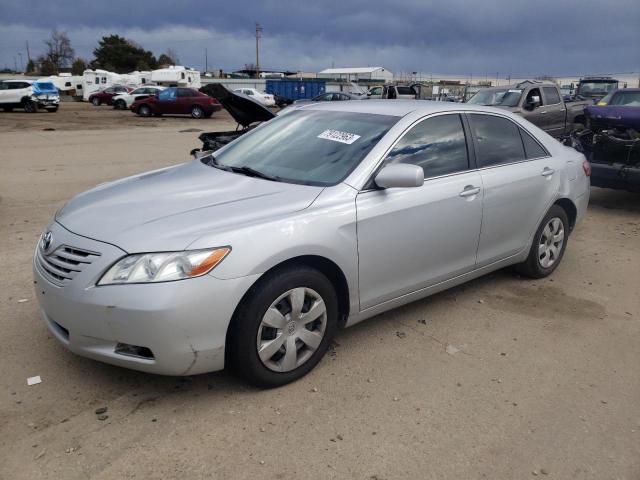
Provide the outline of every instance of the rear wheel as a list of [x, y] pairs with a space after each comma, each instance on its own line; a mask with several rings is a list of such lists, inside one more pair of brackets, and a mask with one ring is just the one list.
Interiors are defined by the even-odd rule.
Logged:
[[37, 110], [37, 106], [34, 101], [29, 100], [25, 100], [23, 103], [23, 107], [25, 112], [30, 113], [35, 113]]
[[138, 108], [138, 115], [143, 117], [147, 117], [151, 116], [151, 112], [152, 114], [150, 107], [147, 105], [140, 105]]
[[196, 119], [199, 119], [204, 118], [204, 113], [203, 109], [199, 106], [196, 105], [191, 108], [191, 116]]
[[564, 209], [557, 205], [553, 205], [537, 229], [527, 260], [517, 266], [518, 271], [524, 275], [534, 278], [542, 278], [551, 274], [557, 267], [562, 259], [567, 244], [569, 229], [569, 223], [567, 215]]
[[100, 99], [96, 97], [94, 97], [91, 102], [95, 106], [99, 106], [101, 103]]
[[228, 340], [229, 358], [232, 365], [246, 380], [260, 387], [277, 387], [297, 380], [313, 369], [324, 355], [336, 331], [338, 316], [338, 304], [335, 290], [327, 277], [317, 270], [306, 267], [287, 267], [266, 275], [251, 289], [238, 307], [231, 326]]
[[118, 101], [114, 102], [114, 108], [117, 109], [125, 110], [126, 108], [126, 104], [124, 100], [116, 100]]

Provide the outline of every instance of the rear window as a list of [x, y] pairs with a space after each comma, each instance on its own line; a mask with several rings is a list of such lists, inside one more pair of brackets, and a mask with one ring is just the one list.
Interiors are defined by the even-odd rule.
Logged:
[[477, 161], [479, 168], [510, 163], [521, 161], [525, 159], [525, 153], [522, 140], [519, 131], [519, 127], [513, 122], [509, 120], [498, 116], [479, 114], [469, 114], [468, 116], [471, 128], [476, 141], [477, 151]]
[[556, 88], [552, 87], [543, 87], [542, 89], [546, 98], [546, 103], [551, 105], [560, 103], [561, 102], [560, 97]]
[[525, 151], [526, 157], [528, 159], [532, 159], [544, 157], [549, 156], [548, 152], [527, 132], [520, 128], [520, 132]]
[[415, 94], [414, 90], [410, 87], [402, 86], [398, 86], [397, 89], [398, 94], [403, 95], [415, 95]]

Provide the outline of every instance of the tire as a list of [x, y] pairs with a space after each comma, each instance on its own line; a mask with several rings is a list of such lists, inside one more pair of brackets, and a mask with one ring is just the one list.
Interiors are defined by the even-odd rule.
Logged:
[[139, 106], [137, 112], [139, 116], [146, 117], [150, 117], [152, 113], [150, 107], [144, 104]]
[[122, 100], [117, 100], [114, 104], [114, 109], [121, 110], [125, 110], [126, 108], [126, 103]]
[[[299, 379], [313, 369], [325, 354], [335, 334], [339, 312], [337, 297], [334, 287], [324, 274], [314, 269], [302, 266], [293, 266], [275, 270], [260, 279], [249, 291], [236, 310], [230, 328], [227, 341], [228, 360], [234, 370], [250, 383], [260, 387], [269, 388], [281, 386]], [[315, 318], [308, 322], [294, 321], [307, 316], [313, 308]], [[291, 313], [294, 304], [301, 305], [302, 317]], [[263, 354], [258, 353], [261, 345]]]
[[99, 98], [95, 97], [91, 100], [91, 103], [95, 106], [100, 106], [101, 102]]
[[201, 107], [196, 105], [191, 108], [191, 114], [192, 118], [196, 119], [200, 119], [204, 118], [204, 111]]
[[36, 113], [37, 111], [37, 106], [34, 101], [29, 100], [25, 100], [23, 103], [23, 107], [25, 112], [28, 113]]
[[567, 243], [569, 234], [569, 223], [567, 215], [564, 209], [557, 205], [553, 205], [547, 213], [536, 231], [527, 260], [516, 266], [519, 273], [531, 278], [542, 278], [548, 276], [555, 270], [562, 260]]

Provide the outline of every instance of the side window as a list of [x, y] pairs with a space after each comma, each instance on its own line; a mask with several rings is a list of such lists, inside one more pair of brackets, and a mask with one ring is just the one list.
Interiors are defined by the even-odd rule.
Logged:
[[176, 90], [174, 89], [166, 89], [161, 92], [158, 97], [160, 101], [168, 101], [175, 100], [176, 96]]
[[105, 84], [107, 83], [107, 79], [106, 77], [102, 77], [102, 83]]
[[189, 91], [188, 89], [180, 88], [179, 87], [177, 94], [178, 92], [178, 97], [182, 98], [191, 96]]
[[542, 89], [544, 93], [544, 95], [546, 99], [546, 104], [551, 105], [557, 104], [561, 102], [560, 97], [556, 88], [552, 87], [543, 87]]
[[522, 140], [524, 147], [527, 160], [528, 159], [533, 159], [538, 158], [545, 157], [549, 156], [548, 152], [528, 133], [522, 129], [519, 129]]
[[403, 136], [390, 152], [385, 160], [385, 164], [404, 163], [417, 165], [423, 168], [425, 178], [433, 177], [468, 170], [468, 156], [464, 131], [461, 119], [458, 114], [448, 114], [426, 119], [415, 126]]
[[95, 83], [96, 85], [100, 84], [100, 77], [96, 76], [95, 79]]
[[8, 84], [4, 82], [0, 82], [0, 90], [7, 90], [8, 88]]
[[476, 114], [469, 114], [468, 116], [472, 132], [476, 140], [477, 152], [477, 163], [480, 168], [484, 167], [521, 161], [525, 159], [525, 154], [518, 126], [508, 119], [492, 115]]
[[533, 101], [533, 96], [538, 97], [540, 101], [540, 105], [544, 105], [545, 104], [541, 96], [540, 90], [537, 88], [532, 88], [527, 94], [525, 102], [525, 106], [528, 103]]

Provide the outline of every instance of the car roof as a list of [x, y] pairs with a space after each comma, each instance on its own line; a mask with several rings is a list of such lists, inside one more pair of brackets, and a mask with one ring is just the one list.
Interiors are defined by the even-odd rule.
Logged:
[[[5, 80], [0, 80], [0, 81], [5, 82], [25, 82], [31, 84], [35, 83], [34, 82], [33, 80], [25, 79], [3, 79]], [[49, 80], [44, 80], [47, 81]]]
[[505, 114], [509, 114], [506, 110], [498, 108], [471, 104], [450, 102], [443, 102], [424, 100], [387, 100], [368, 99], [360, 101], [336, 102], [314, 102], [304, 106], [304, 110], [316, 110], [337, 111], [357, 113], [388, 115], [401, 117], [413, 112], [418, 112], [427, 115], [432, 113], [436, 113], [450, 111], [473, 111]]

